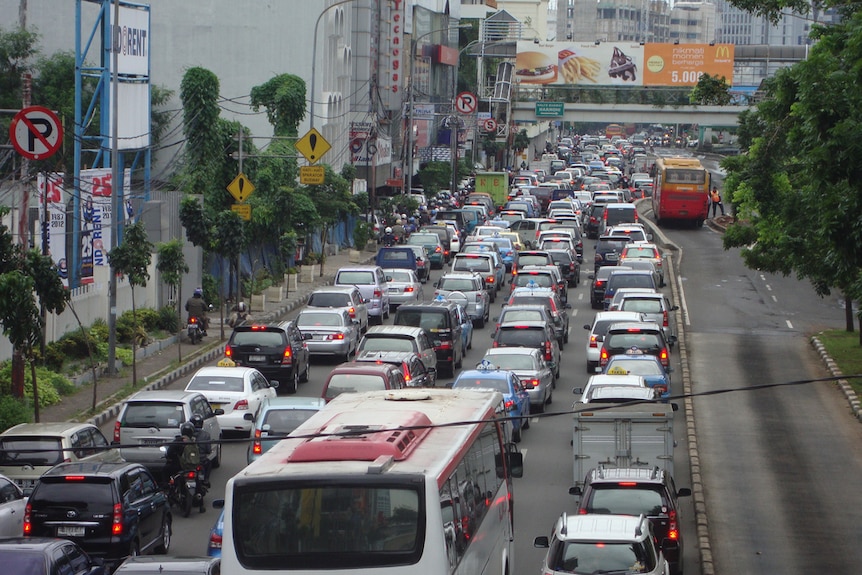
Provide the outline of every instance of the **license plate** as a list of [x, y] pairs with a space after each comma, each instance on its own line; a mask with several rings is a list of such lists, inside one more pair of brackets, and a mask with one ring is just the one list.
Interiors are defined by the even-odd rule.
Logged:
[[158, 445], [164, 442], [162, 439], [143, 439], [139, 442], [143, 445]]
[[251, 362], [264, 362], [266, 359], [266, 357], [262, 355], [250, 355], [248, 359]]
[[609, 261], [615, 261], [618, 259], [618, 255], [614, 253], [610, 253], [606, 255], [606, 259]]
[[400, 288], [396, 287], [390, 287], [388, 291], [391, 293], [398, 293], [401, 291]]
[[69, 526], [59, 526], [57, 530], [57, 536], [62, 537], [83, 537], [85, 534], [85, 527]]
[[220, 409], [222, 408], [222, 404], [212, 403], [210, 403], [211, 407], [213, 410]]

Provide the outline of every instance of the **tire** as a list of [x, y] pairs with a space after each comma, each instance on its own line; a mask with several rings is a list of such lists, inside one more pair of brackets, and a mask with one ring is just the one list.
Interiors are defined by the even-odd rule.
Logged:
[[[299, 380], [299, 382], [303, 383], [307, 383], [309, 381], [310, 373], [310, 365], [311, 367], [310, 356], [307, 361], [305, 369]], [[349, 359], [349, 352], [348, 352], [346, 361], [350, 360]]]
[[467, 350], [471, 350], [473, 346], [473, 335], [471, 331], [467, 346]]
[[136, 540], [134, 541], [133, 541], [130, 547], [129, 553], [129, 557], [135, 557], [140, 555], [140, 546], [137, 540]]
[[485, 320], [484, 315], [476, 320], [476, 327], [480, 329], [484, 328], [485, 324]]
[[517, 430], [513, 430], [512, 437], [513, 442], [518, 443], [520, 443], [522, 438], [521, 435], [521, 430], [520, 428]]
[[[219, 468], [221, 464], [222, 448], [221, 442], [215, 446], [216, 452], [216, 457], [212, 460], [211, 465], [213, 469]], [[218, 439], [221, 440], [221, 435]]]
[[[545, 403], [545, 405], [549, 405], [553, 403], [553, 389], [548, 395], [548, 397]], [[542, 408], [543, 412], [544, 410], [544, 405]]]
[[167, 554], [170, 548], [172, 529], [171, 518], [166, 512], [162, 522], [161, 536], [161, 540], [154, 550], [155, 554], [162, 555]]
[[291, 371], [293, 371], [292, 378], [291, 389], [287, 390], [289, 394], [296, 394], [298, 390], [299, 384], [299, 375], [295, 369]]
[[527, 413], [525, 418], [523, 419], [522, 420], [522, 429], [526, 430], [530, 428], [530, 423], [529, 418], [532, 414], [531, 413]]
[[193, 503], [191, 494], [190, 493], [185, 485], [181, 485], [178, 497], [179, 498], [178, 502], [182, 516], [184, 517], [188, 517], [190, 516]]
[[457, 363], [455, 363], [453, 358], [453, 368], [452, 373], [453, 371], [453, 378], [455, 374], [454, 372], [456, 367], [460, 369], [463, 365], [463, 353], [462, 351], [462, 355], [459, 359]]
[[531, 413], [533, 408], [534, 410], [535, 408], [535, 413], [543, 413], [544, 411], [544, 402], [543, 404], [535, 406], [536, 407], [531, 407]]

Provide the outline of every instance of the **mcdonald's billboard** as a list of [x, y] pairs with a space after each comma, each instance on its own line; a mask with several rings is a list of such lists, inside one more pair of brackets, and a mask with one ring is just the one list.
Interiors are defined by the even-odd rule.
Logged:
[[517, 46], [515, 69], [515, 81], [523, 84], [608, 86], [612, 85], [645, 86], [694, 86], [704, 73], [725, 78], [729, 85], [733, 82], [734, 48], [733, 44], [676, 44], [612, 42], [590, 43], [556, 42], [538, 43], [520, 41]]
[[701, 75], [706, 74], [719, 77], [724, 76], [728, 84], [732, 84], [734, 64], [734, 44], [664, 44], [652, 43], [645, 45], [643, 77], [645, 86], [695, 86]]

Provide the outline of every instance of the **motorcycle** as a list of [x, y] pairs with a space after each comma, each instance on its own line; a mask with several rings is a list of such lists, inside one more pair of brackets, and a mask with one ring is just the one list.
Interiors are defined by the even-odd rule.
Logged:
[[391, 247], [395, 245], [397, 240], [397, 238], [393, 235], [395, 234], [387, 234], [383, 236], [382, 242], [384, 247]]
[[188, 338], [192, 344], [196, 344], [200, 342], [204, 334], [203, 323], [200, 317], [194, 316], [189, 316], [187, 326], [187, 334]]
[[188, 517], [193, 507], [199, 507], [201, 512], [205, 512], [204, 497], [208, 493], [204, 483], [203, 470], [200, 465], [196, 469], [190, 470], [182, 471], [170, 477], [168, 484], [167, 493], [168, 500], [171, 506], [176, 506], [180, 511], [184, 517]]

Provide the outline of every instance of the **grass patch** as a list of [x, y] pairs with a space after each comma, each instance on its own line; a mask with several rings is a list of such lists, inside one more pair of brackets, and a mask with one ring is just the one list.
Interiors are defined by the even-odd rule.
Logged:
[[[836, 363], [843, 374], [848, 376], [862, 373], [862, 351], [858, 332], [848, 332], [844, 330], [829, 330], [817, 334], [818, 339], [822, 342], [829, 355]], [[849, 379], [850, 384], [857, 393], [862, 394], [862, 379]]]

